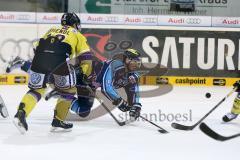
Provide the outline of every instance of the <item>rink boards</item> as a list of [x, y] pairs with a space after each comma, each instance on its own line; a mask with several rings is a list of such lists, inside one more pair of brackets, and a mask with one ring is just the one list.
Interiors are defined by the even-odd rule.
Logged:
[[[169, 84], [179, 86], [232, 86], [235, 81], [240, 80], [240, 78], [236, 78], [216, 77], [199, 77], [171, 76], [142, 76], [140, 79], [140, 84], [143, 85], [165, 85]], [[24, 74], [2, 74], [4, 75], [0, 75], [0, 85], [26, 85], [28, 81], [28, 75]]]
[[[83, 25], [82, 33], [87, 37], [90, 46], [97, 58], [103, 61], [110, 58], [115, 54], [121, 52], [126, 48], [131, 47], [138, 49], [142, 54], [142, 62], [147, 63], [160, 64], [167, 67], [168, 71], [163, 77], [159, 74], [153, 74], [141, 77], [140, 84], [147, 85], [170, 84], [180, 86], [231, 86], [239, 78], [240, 62], [240, 49], [239, 28], [225, 28], [203, 27], [174, 27], [160, 26], [106, 25]], [[27, 84], [28, 78], [25, 73], [19, 70], [12, 72], [15, 74], [5, 74], [6, 67], [13, 58], [18, 56], [25, 60], [29, 60], [33, 57], [32, 44], [35, 41], [53, 25], [51, 24], [28, 24], [0, 23], [0, 84], [5, 84], [9, 85], [16, 84]], [[153, 66], [150, 70], [158, 73], [159, 68]]]

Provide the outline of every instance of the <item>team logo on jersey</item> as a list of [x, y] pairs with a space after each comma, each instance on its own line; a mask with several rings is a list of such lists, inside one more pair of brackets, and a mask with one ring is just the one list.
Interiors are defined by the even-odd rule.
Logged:
[[32, 74], [31, 75], [31, 82], [34, 84], [38, 84], [41, 80], [41, 75], [37, 74], [39, 73], [34, 73]]
[[63, 76], [58, 76], [55, 80], [56, 85], [60, 87], [64, 87], [66, 85], [67, 81], [65, 77]]

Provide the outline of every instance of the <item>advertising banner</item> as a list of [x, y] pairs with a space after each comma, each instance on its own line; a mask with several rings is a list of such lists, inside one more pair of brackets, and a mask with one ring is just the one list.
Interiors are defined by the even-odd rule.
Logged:
[[[165, 15], [200, 16], [224, 16], [228, 15], [228, 17], [240, 17], [240, 14], [238, 10], [240, 5], [240, 1], [236, 0], [177, 0], [96, 0], [81, 0], [81, 3], [77, 2], [70, 4], [69, 9], [73, 8], [78, 10], [82, 13], [89, 13], [112, 14], [124, 14], [129, 15], [127, 14], [140, 15]], [[78, 8], [75, 6], [79, 6]]]
[[238, 80], [240, 80], [240, 78], [235, 78], [217, 77], [197, 77], [179, 76], [142, 76], [140, 80], [140, 84], [145, 85], [143, 84], [152, 85], [166, 85], [170, 84], [176, 86], [231, 86]]
[[61, 21], [62, 13], [38, 13], [40, 12], [36, 13], [36, 22], [39, 23], [43, 23], [52, 24], [50, 23], [55, 24], [59, 24]]
[[238, 27], [239, 29], [240, 25], [240, 17], [212, 17], [212, 26], [219, 27]]
[[[125, 25], [148, 26], [171, 26], [202, 27], [240, 27], [240, 17], [224, 17], [206, 16], [180, 15], [182, 14], [172, 15], [159, 15], [155, 14], [153, 15], [119, 14], [106, 14], [84, 13], [77, 13], [81, 20], [81, 24], [89, 24], [96, 25], [94, 24], [103, 25]], [[62, 15], [64, 13], [53, 13], [31, 12], [0, 12], [0, 23], [20, 23], [49, 24], [60, 24]]]
[[[240, 63], [240, 52], [239, 48], [240, 42], [240, 32], [236, 31], [220, 31], [214, 30], [210, 31], [188, 30], [169, 30], [166, 28], [163, 30], [144, 27], [143, 29], [110, 29], [104, 28], [100, 29], [94, 28], [83, 28], [81, 32], [86, 36], [93, 52], [97, 58], [103, 61], [111, 57], [115, 54], [121, 52], [130, 47], [135, 48], [142, 53], [142, 63], [152, 63], [152, 65], [144, 66], [148, 68], [152, 71], [154, 71], [152, 76], [159, 76], [154, 73], [158, 73], [160, 69], [158, 64], [165, 66], [169, 69], [166, 75], [171, 76], [185, 76], [208, 77], [239, 77]], [[32, 43], [42, 36], [35, 33], [43, 33], [49, 29], [50, 25], [44, 25], [45, 27], [32, 25], [32, 28], [20, 25], [18, 26], [12, 25], [10, 26], [1, 27], [0, 48], [0, 60], [1, 64], [8, 64], [12, 58], [18, 56], [26, 60], [32, 58], [33, 54], [32, 47], [33, 49]], [[21, 34], [19, 33], [19, 29], [21, 29]], [[41, 28], [41, 30], [37, 30], [37, 28]]]
[[36, 21], [36, 13], [32, 12], [0, 12], [0, 23], [35, 23]]
[[[122, 52], [125, 48], [132, 47], [142, 51], [142, 61], [146, 63], [160, 64], [169, 68], [167, 75], [178, 76], [189, 76], [224, 77], [239, 77], [240, 63], [240, 53], [239, 49], [240, 41], [240, 32], [222, 31], [205, 31], [171, 30], [164, 30], [124, 29], [87, 29], [85, 35], [88, 39], [90, 45], [97, 56], [101, 59], [105, 59], [112, 56], [115, 53]], [[148, 67], [154, 70], [158, 70], [155, 65]]]
[[212, 20], [210, 16], [179, 16], [158, 16], [158, 23], [159, 25], [176, 26], [211, 26], [211, 20]]
[[80, 14], [80, 18], [82, 23], [87, 24], [124, 24], [124, 17], [123, 15], [107, 14]]
[[5, 74], [4, 75], [0, 75], [0, 85], [16, 85], [23, 84], [27, 84], [28, 80], [28, 78], [27, 74], [13, 74], [9, 75]]

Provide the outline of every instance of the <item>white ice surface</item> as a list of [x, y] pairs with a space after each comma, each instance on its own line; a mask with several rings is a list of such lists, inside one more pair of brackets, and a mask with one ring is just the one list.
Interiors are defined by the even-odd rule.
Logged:
[[[65, 160], [69, 159], [90, 160], [123, 160], [127, 159], [142, 160], [150, 159], [169, 160], [210, 160], [214, 159], [219, 160], [234, 159], [238, 159], [239, 148], [240, 144], [240, 137], [226, 142], [218, 142], [208, 137], [201, 132], [198, 127], [191, 131], [182, 131], [171, 128], [171, 122], [158, 120], [154, 121], [169, 131], [169, 134], [160, 134], [154, 126], [142, 121], [127, 126], [119, 127], [108, 114], [93, 120], [82, 122], [74, 122], [74, 127], [72, 132], [64, 133], [53, 133], [49, 132], [55, 100], [46, 101], [42, 100], [33, 111], [27, 120], [29, 125], [29, 132], [25, 135], [20, 135], [17, 129], [15, 128], [10, 119], [6, 119], [0, 118], [0, 160], [7, 160], [19, 159], [28, 160], [41, 160], [48, 159]], [[158, 116], [159, 108], [163, 114], [181, 114], [192, 112], [192, 119], [189, 118], [187, 122], [180, 121], [181, 124], [193, 124], [221, 100], [231, 89], [226, 87], [174, 87], [173, 91], [167, 94], [161, 96], [141, 99], [143, 107], [142, 112], [147, 114], [154, 113]], [[214, 112], [204, 121], [214, 129], [224, 135], [230, 135], [240, 132], [240, 120], [238, 119], [228, 124], [222, 124], [221, 119], [225, 113], [230, 111], [235, 94], [229, 98]], [[20, 101], [23, 95], [27, 90], [27, 86], [0, 86], [0, 93], [6, 104], [12, 117], [16, 113], [16, 108]], [[206, 92], [210, 92], [213, 96], [208, 99], [204, 96]], [[113, 110], [115, 115], [121, 114], [118, 110]], [[142, 90], [155, 88], [145, 86]]]

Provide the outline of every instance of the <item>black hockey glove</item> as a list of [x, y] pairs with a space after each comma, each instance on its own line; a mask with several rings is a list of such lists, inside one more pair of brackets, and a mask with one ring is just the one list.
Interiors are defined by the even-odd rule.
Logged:
[[78, 66], [74, 68], [76, 76], [77, 85], [88, 85], [89, 84], [87, 75], [85, 75], [79, 66]]
[[236, 92], [240, 92], [240, 80], [239, 80], [237, 81], [233, 84], [234, 89], [236, 86], [237, 88]]
[[134, 104], [131, 108], [129, 112], [130, 118], [136, 120], [138, 118], [139, 118], [141, 110], [141, 104], [139, 103], [135, 103], [137, 104]]
[[121, 98], [120, 98], [116, 100], [112, 103], [112, 104], [118, 107], [122, 112], [126, 112], [130, 110], [130, 107], [126, 101]]

